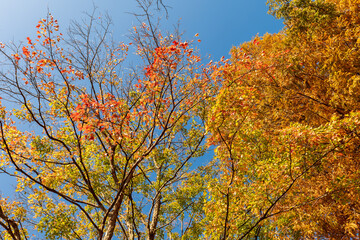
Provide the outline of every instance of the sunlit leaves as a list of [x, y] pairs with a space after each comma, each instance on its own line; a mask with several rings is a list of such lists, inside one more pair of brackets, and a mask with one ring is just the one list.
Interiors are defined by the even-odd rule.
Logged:
[[[2, 91], [17, 104], [14, 110], [7, 110], [2, 123], [1, 167], [15, 168], [8, 173], [18, 178], [17, 191], [26, 196], [30, 216], [34, 216], [35, 227], [50, 239], [98, 238], [110, 239], [114, 236], [131, 239], [136, 235], [165, 238], [176, 235], [197, 236], [201, 234], [203, 211], [204, 169], [192, 167], [193, 159], [203, 155], [205, 151], [203, 144], [206, 133], [204, 126], [206, 103], [215, 91], [211, 76], [214, 67], [211, 63], [205, 66], [200, 64], [200, 59], [190, 42], [184, 41], [177, 35], [163, 36], [160, 31], [150, 30], [151, 22], [141, 24], [133, 30], [132, 43], [117, 45], [108, 40], [108, 29], [110, 22], [100, 22], [98, 31], [91, 28], [92, 24], [84, 26], [75, 24], [70, 32], [69, 38], [65, 41], [60, 33], [57, 21], [49, 14], [48, 18], [40, 20], [37, 26], [37, 36], [33, 39], [28, 38], [25, 44], [8, 55], [6, 46], [1, 52], [9, 61], [14, 69], [5, 81], [10, 87]], [[134, 46], [142, 65], [133, 69], [124, 66], [129, 49]], [[32, 127], [31, 132], [21, 127], [22, 122]], [[178, 227], [183, 225], [189, 221], [185, 231], [179, 232]]]
[[243, 237], [260, 236], [266, 238], [290, 238], [313, 237], [337, 238], [357, 236], [359, 219], [356, 213], [359, 202], [356, 172], [358, 168], [358, 113], [359, 105], [357, 89], [358, 85], [359, 66], [356, 62], [359, 54], [358, 41], [355, 32], [359, 32], [358, 1], [295, 1], [270, 1], [272, 7], [278, 17], [283, 17], [287, 26], [281, 33], [259, 37], [232, 50], [231, 62], [221, 68], [218, 74], [223, 78], [222, 87], [214, 105], [209, 120], [208, 127], [212, 134], [209, 142], [217, 146], [216, 154], [220, 161], [221, 178], [213, 180], [209, 188], [210, 200], [206, 207], [208, 226], [206, 234], [211, 238], [229, 236]]

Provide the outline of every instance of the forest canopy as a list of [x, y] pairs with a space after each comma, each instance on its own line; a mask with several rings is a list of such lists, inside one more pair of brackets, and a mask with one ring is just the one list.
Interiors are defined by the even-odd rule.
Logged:
[[[110, 18], [90, 15], [87, 24], [73, 23], [68, 33], [60, 33], [58, 21], [50, 13], [35, 26], [36, 36], [18, 44], [0, 43], [1, 62], [0, 83], [1, 98], [0, 113], [0, 172], [17, 181], [17, 196], [0, 196], [0, 239], [177, 239], [355, 239], [359, 238], [360, 210], [360, 111], [360, 0], [268, 0], [270, 13], [284, 21], [285, 27], [279, 33], [256, 36], [251, 40], [231, 49], [231, 58], [207, 62], [200, 57], [196, 43], [201, 39], [185, 40], [176, 28], [172, 34], [162, 30], [155, 17], [158, 10], [168, 15], [166, 1], [153, 2], [145, 0], [139, 2], [143, 13], [135, 16], [140, 22], [132, 28], [129, 43], [118, 43], [110, 37]], [[130, 66], [128, 58], [137, 58], [136, 66]]]

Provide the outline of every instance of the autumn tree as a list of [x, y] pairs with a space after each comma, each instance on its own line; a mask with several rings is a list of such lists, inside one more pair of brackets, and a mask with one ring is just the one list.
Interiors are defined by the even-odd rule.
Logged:
[[[109, 37], [110, 19], [91, 16], [88, 25], [74, 24], [65, 38], [59, 31], [59, 25], [51, 14], [38, 22], [36, 38], [28, 38], [23, 45], [1, 45], [0, 53], [4, 60], [1, 75], [1, 94], [3, 98], [0, 126], [0, 165], [1, 171], [16, 179], [20, 202], [1, 198], [0, 223], [5, 239], [25, 239], [29, 237], [29, 230], [41, 232], [48, 239], [138, 239], [193, 239], [202, 234], [202, 225], [205, 182], [211, 169], [193, 165], [194, 159], [205, 153], [204, 140], [206, 133], [204, 127], [205, 107], [214, 87], [210, 76], [211, 66], [200, 66], [200, 58], [191, 43], [183, 40], [178, 33], [164, 34], [152, 21], [150, 13], [152, 5], [144, 0], [141, 5], [145, 14], [137, 17], [143, 22], [133, 28], [129, 43], [116, 44]], [[126, 58], [134, 50], [141, 62], [135, 67], [126, 66]]]
[[269, 2], [273, 15], [284, 19], [285, 27], [280, 33], [255, 38], [251, 41], [231, 50], [232, 58], [217, 71], [217, 76], [223, 79], [220, 93], [216, 96], [208, 121], [208, 128], [212, 134], [209, 144], [219, 145], [216, 150], [216, 156], [219, 160], [220, 175], [210, 182], [208, 188], [210, 201], [206, 203], [206, 234], [209, 238], [234, 239], [250, 239], [254, 237], [262, 239], [345, 239], [358, 238], [360, 220], [359, 215], [360, 201], [359, 177], [359, 106], [360, 54], [359, 45], [360, 27], [359, 8], [360, 4], [358, 0], [274, 0]]

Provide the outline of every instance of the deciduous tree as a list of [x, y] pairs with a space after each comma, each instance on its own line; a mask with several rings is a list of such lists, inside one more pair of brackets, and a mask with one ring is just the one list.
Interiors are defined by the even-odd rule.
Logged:
[[[93, 15], [87, 25], [74, 24], [66, 39], [59, 31], [59, 25], [51, 14], [37, 25], [37, 36], [20, 45], [8, 46], [2, 45], [0, 51], [7, 64], [1, 73], [1, 90], [4, 100], [1, 109], [0, 131], [1, 145], [0, 166], [2, 171], [17, 179], [17, 191], [22, 195], [22, 206], [1, 199], [0, 223], [3, 228], [3, 236], [8, 239], [25, 239], [29, 233], [26, 229], [26, 224], [30, 224], [49, 239], [111, 239], [116, 236], [121, 239], [175, 239], [195, 237], [202, 233], [203, 195], [206, 167], [192, 166], [194, 159], [204, 154], [204, 108], [212, 87], [208, 66], [201, 66], [199, 57], [190, 42], [182, 40], [179, 34], [164, 35], [152, 22], [149, 13], [150, 4], [144, 4], [145, 22], [133, 28], [130, 43], [114, 44], [109, 37], [110, 20], [106, 18], [98, 19]], [[141, 63], [137, 67], [129, 68], [124, 64], [133, 48]]]
[[223, 79], [222, 88], [212, 107], [212, 112], [208, 120], [208, 128], [212, 133], [211, 143], [219, 146], [215, 154], [220, 162], [220, 176], [208, 185], [210, 201], [206, 203], [206, 210], [208, 226], [206, 233], [209, 238], [236, 239], [250, 238], [254, 236], [266, 239], [273, 238], [288, 239], [309, 238], [349, 239], [358, 237], [360, 220], [359, 215], [359, 185], [358, 181], [359, 157], [359, 96], [358, 85], [360, 77], [359, 51], [359, 0], [341, 1], [329, 0], [321, 1], [270, 1], [270, 6], [275, 15], [284, 19], [286, 26], [281, 33], [259, 37], [232, 50], [232, 59], [217, 71]]

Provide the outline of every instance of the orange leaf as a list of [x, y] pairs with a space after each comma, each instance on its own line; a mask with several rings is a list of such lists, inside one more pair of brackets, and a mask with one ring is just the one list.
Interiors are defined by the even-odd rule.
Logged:
[[31, 39], [28, 37], [27, 36], [28, 44], [32, 45]]
[[20, 58], [18, 54], [14, 54], [14, 57], [17, 62], [18, 60], [19, 62]]
[[28, 58], [30, 57], [30, 53], [27, 48], [27, 47], [24, 46], [22, 49], [24, 55]]

